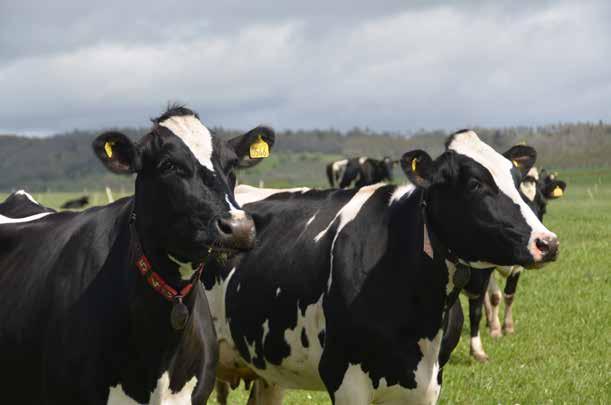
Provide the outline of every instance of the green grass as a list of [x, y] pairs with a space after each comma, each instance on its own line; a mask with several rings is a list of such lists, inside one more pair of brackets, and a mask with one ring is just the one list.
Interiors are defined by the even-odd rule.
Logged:
[[[486, 364], [479, 364], [470, 358], [468, 333], [466, 323], [461, 341], [445, 371], [440, 403], [449, 404], [603, 404], [611, 402], [611, 169], [593, 169], [561, 172], [559, 177], [568, 182], [566, 197], [550, 203], [545, 221], [549, 229], [557, 233], [561, 240], [561, 253], [558, 261], [540, 270], [533, 270], [522, 275], [514, 307], [516, 334], [493, 341], [483, 329], [483, 345], [492, 360]], [[330, 404], [327, 395], [321, 392], [289, 391], [284, 404]], [[46, 205], [57, 207], [66, 200], [83, 193], [37, 193], [33, 196]], [[246, 404], [247, 393], [241, 388], [230, 394], [230, 403]], [[92, 196], [92, 201], [105, 202], [105, 194], [97, 193]], [[210, 402], [216, 404], [213, 396]]]

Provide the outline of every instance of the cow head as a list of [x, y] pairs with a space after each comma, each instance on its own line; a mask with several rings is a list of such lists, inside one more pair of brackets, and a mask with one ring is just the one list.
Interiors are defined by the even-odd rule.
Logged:
[[554, 173], [548, 173], [544, 169], [539, 173], [536, 167], [532, 167], [520, 185], [520, 190], [525, 200], [531, 207], [541, 221], [546, 211], [548, 200], [562, 197], [566, 189], [566, 182], [557, 179]]
[[248, 157], [252, 144], [261, 145], [262, 141], [271, 147], [274, 141], [274, 131], [265, 127], [258, 127], [243, 135], [227, 141], [213, 137], [194, 112], [184, 107], [172, 107], [161, 116], [153, 120], [153, 129], [136, 143], [120, 132], [107, 132], [97, 137], [93, 144], [96, 155], [110, 171], [120, 174], [136, 173], [135, 203], [139, 232], [164, 249], [167, 253], [181, 261], [192, 262], [199, 260], [211, 246], [219, 249], [240, 250], [252, 248], [255, 240], [255, 227], [252, 218], [240, 209], [234, 197], [235, 176], [232, 170], [242, 165], [255, 163]]
[[386, 156], [382, 159], [382, 164], [387, 174], [386, 176], [389, 180], [393, 181], [393, 172], [394, 162], [390, 157]]
[[452, 135], [446, 143], [446, 151], [434, 161], [426, 152], [419, 150], [406, 153], [401, 160], [402, 167], [412, 183], [427, 190], [427, 198], [429, 218], [432, 228], [457, 256], [474, 267], [483, 267], [495, 265], [520, 265], [528, 267], [556, 259], [558, 251], [558, 238], [544, 226], [521, 197], [518, 188], [522, 177], [534, 164], [536, 154], [533, 148], [521, 145], [512, 148], [503, 155], [498, 153], [479, 139], [475, 132], [465, 130]]

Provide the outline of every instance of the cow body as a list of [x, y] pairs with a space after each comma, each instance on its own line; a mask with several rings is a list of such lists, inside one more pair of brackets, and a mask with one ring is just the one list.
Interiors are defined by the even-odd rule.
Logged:
[[[209, 252], [247, 250], [254, 241], [254, 225], [250, 216], [238, 209], [233, 194], [234, 179], [232, 171], [253, 141], [274, 136], [267, 129], [258, 129], [224, 143], [211, 137], [195, 113], [182, 107], [173, 107], [156, 120], [152, 131], [136, 144], [120, 133], [108, 132], [94, 140], [94, 151], [111, 171], [118, 173], [137, 173], [134, 197], [125, 198], [103, 207], [96, 207], [80, 212], [51, 212], [33, 201], [10, 199], [0, 206], [0, 354], [3, 400], [7, 403], [40, 404], [128, 404], [141, 403], [170, 404], [205, 403], [213, 388], [218, 354], [217, 340], [205, 295], [195, 270]], [[180, 302], [187, 316], [179, 319], [172, 312]]]
[[392, 180], [393, 176], [393, 162], [388, 156], [380, 160], [374, 159], [367, 157], [357, 157], [333, 162], [327, 165], [327, 174], [331, 187], [347, 188], [352, 186], [359, 187], [370, 185], [387, 180]]
[[[445, 315], [454, 287], [455, 260], [451, 259], [450, 250], [465, 263], [483, 268], [492, 263], [506, 265], [515, 263], [528, 264], [555, 259], [556, 237], [544, 228], [519, 197], [511, 176], [511, 163], [482, 143], [473, 132], [465, 131], [452, 136], [448, 152], [434, 162], [422, 151], [409, 152], [403, 159], [413, 185], [398, 186], [378, 184], [353, 190], [269, 190], [240, 186], [235, 196], [257, 222], [258, 244], [252, 251], [229, 260], [212, 263], [203, 279], [220, 344], [220, 378], [259, 376], [268, 384], [258, 384], [251, 397], [256, 404], [276, 404], [281, 388], [325, 389], [335, 404], [364, 404], [435, 403], [438, 397], [442, 380], [440, 359]], [[469, 218], [481, 215], [499, 220], [512, 231], [498, 235], [495, 226], [478, 229]], [[473, 195], [497, 202], [480, 205]], [[486, 184], [471, 188], [473, 179], [479, 179]], [[463, 232], [472, 232], [474, 241], [466, 240]], [[535, 246], [551, 246], [544, 253]], [[502, 238], [510, 234], [512, 241]]]
[[28, 193], [23, 190], [18, 190], [7, 197], [5, 201], [0, 204], [0, 215], [2, 215], [13, 218], [20, 218], [47, 212], [55, 212], [53, 209], [42, 206]]
[[77, 209], [82, 208], [89, 204], [89, 197], [87, 196], [83, 196], [81, 197], [76, 199], [72, 199], [65, 202], [61, 207], [63, 209]]

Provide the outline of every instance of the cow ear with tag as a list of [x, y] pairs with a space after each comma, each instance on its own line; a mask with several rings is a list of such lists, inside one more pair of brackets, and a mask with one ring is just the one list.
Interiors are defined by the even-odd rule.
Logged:
[[433, 163], [432, 159], [428, 154], [428, 153], [422, 150], [414, 150], [404, 154], [401, 159], [401, 166], [410, 182], [419, 187], [427, 188], [431, 185], [432, 179], [432, 169]]
[[254, 166], [264, 159], [268, 157], [275, 141], [275, 133], [271, 128], [263, 126], [259, 126], [240, 136], [231, 139], [227, 142], [234, 150], [240, 160], [237, 166], [238, 169], [248, 168]]
[[563, 197], [566, 189], [566, 183], [561, 180], [555, 180], [555, 179], [548, 182], [544, 188], [544, 192], [545, 198], [550, 199], [555, 199]]
[[139, 150], [133, 142], [125, 135], [119, 132], [111, 131], [99, 135], [93, 142], [92, 146], [96, 155], [100, 160], [111, 172], [119, 174], [130, 174], [139, 171], [141, 167], [141, 159]]
[[516, 145], [502, 154], [512, 162], [513, 166], [517, 168], [524, 177], [534, 165], [536, 161], [537, 155], [535, 149], [529, 146], [525, 145]]

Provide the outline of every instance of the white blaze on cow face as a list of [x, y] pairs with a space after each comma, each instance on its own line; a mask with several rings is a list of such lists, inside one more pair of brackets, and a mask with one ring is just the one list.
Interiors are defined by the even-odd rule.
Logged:
[[523, 218], [530, 227], [531, 231], [527, 248], [530, 252], [536, 262], [540, 261], [543, 257], [542, 253], [537, 249], [535, 241], [539, 238], [557, 238], [555, 234], [551, 232], [545, 227], [528, 206], [521, 197], [515, 185], [511, 174], [512, 164], [511, 162], [488, 145], [480, 140], [476, 133], [472, 131], [465, 131], [455, 135], [448, 147], [448, 149], [469, 157], [487, 169], [490, 173], [500, 191], [512, 200], [519, 208]]
[[212, 137], [209, 131], [201, 122], [198, 118], [192, 115], [187, 115], [183, 116], [173, 116], [159, 123], [159, 126], [165, 127], [171, 131], [185, 143], [199, 162], [202, 165], [214, 173], [213, 165], [211, 160], [213, 148], [212, 141]]
[[528, 177], [532, 177], [534, 181], [530, 179], [526, 179], [520, 183], [520, 189], [525, 196], [530, 200], [528, 201], [534, 201], [536, 194], [537, 188], [537, 184], [539, 177], [538, 171], [536, 167], [532, 167], [527, 174]]

